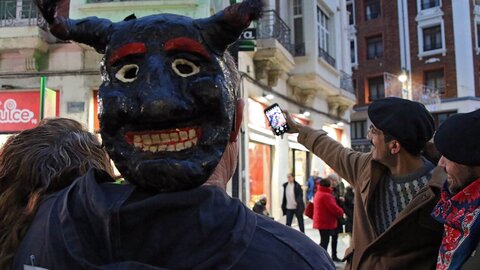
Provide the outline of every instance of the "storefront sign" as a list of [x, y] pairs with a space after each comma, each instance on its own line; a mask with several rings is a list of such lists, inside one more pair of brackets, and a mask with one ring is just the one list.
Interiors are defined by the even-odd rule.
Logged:
[[[40, 93], [38, 90], [29, 90], [27, 91], [4, 91], [0, 92], [0, 132], [3, 133], [17, 132], [26, 129], [32, 128], [36, 126], [40, 119], [39, 115]], [[56, 95], [50, 98], [46, 97], [45, 103], [45, 107], [54, 112], [53, 115], [48, 114], [47, 116], [55, 116], [56, 108]]]

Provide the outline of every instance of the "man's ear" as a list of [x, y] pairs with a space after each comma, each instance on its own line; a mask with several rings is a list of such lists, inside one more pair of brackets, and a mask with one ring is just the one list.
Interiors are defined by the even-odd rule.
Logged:
[[230, 134], [230, 138], [229, 141], [232, 142], [236, 142], [243, 118], [243, 112], [245, 104], [245, 101], [240, 98], [236, 100], [235, 107], [235, 111], [233, 128]]
[[390, 142], [392, 145], [391, 149], [390, 147], [391, 154], [398, 154], [396, 153], [400, 152], [401, 147], [402, 147], [398, 141], [394, 140], [393, 140]]

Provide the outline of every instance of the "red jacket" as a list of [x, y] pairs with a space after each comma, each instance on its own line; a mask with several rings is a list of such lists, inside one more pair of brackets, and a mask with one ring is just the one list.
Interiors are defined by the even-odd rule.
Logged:
[[322, 230], [335, 229], [337, 228], [337, 219], [343, 215], [343, 210], [337, 204], [332, 194], [332, 189], [326, 187], [318, 186], [317, 192], [315, 193], [314, 200], [313, 228]]

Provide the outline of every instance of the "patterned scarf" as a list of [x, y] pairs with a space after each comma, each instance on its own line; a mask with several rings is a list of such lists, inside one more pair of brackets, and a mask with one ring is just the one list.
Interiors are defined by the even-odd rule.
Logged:
[[448, 184], [446, 180], [442, 190], [441, 199], [433, 210], [432, 216], [439, 222], [444, 224], [444, 233], [437, 261], [437, 270], [446, 270], [459, 269], [468, 258], [478, 243], [480, 234], [480, 177], [458, 193], [452, 196], [447, 188]]

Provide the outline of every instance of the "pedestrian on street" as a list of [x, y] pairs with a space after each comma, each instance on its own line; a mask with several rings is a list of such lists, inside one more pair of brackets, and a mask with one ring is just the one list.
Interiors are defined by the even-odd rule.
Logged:
[[267, 203], [267, 196], [264, 194], [263, 193], [255, 203], [252, 209], [255, 213], [268, 217], [270, 217], [269, 211], [268, 211], [266, 207]]
[[319, 174], [319, 170], [317, 169], [313, 169], [312, 174], [308, 179], [307, 182], [307, 201], [312, 201], [314, 196], [317, 182], [320, 180]]
[[303, 213], [305, 209], [303, 198], [303, 191], [300, 184], [295, 180], [293, 174], [289, 173], [287, 176], [287, 181], [283, 185], [283, 196], [282, 203], [281, 207], [284, 215], [286, 215], [286, 225], [291, 226], [293, 219], [294, 214], [297, 219], [298, 224], [300, 231], [304, 233], [304, 224]]
[[434, 138], [435, 145], [441, 155], [439, 166], [443, 168], [448, 176], [442, 188], [441, 199], [436, 206], [433, 212], [434, 218], [444, 225], [444, 233], [438, 256], [436, 270], [452, 270], [457, 269], [468, 270], [479, 269], [480, 265], [480, 149], [479, 145], [480, 133], [480, 110], [468, 113], [456, 114], [445, 121], [438, 129]]
[[[344, 193], [343, 195], [345, 189], [344, 185], [341, 181], [336, 173], [330, 173], [327, 177], [331, 184], [332, 193], [335, 199], [336, 204], [343, 210], [344, 206]], [[333, 230], [331, 237], [332, 238], [331, 249], [332, 259], [337, 262], [342, 261], [337, 257], [337, 252], [338, 238], [340, 233], [343, 233], [343, 228], [345, 220], [342, 214], [341, 216], [337, 217], [337, 226], [335, 230]]]
[[[338, 225], [338, 220], [343, 214], [342, 207], [338, 206], [332, 193], [331, 182], [327, 177], [326, 179], [322, 179], [319, 183], [319, 187], [315, 195], [314, 200], [314, 205], [313, 228], [318, 229], [320, 234], [320, 245], [326, 250], [328, 246], [330, 238], [336, 234], [336, 230]], [[336, 253], [332, 253], [332, 259], [335, 261], [341, 261], [336, 257]]]
[[446, 176], [440, 169], [434, 171], [435, 165], [420, 155], [423, 146], [432, 138], [435, 127], [433, 118], [423, 104], [399, 98], [391, 97], [373, 101], [368, 108], [368, 115], [371, 122], [368, 135], [373, 149], [368, 153], [357, 152], [330, 138], [325, 130], [315, 130], [310, 127], [297, 122], [286, 112], [290, 133], [299, 133], [297, 141], [323, 160], [355, 189], [354, 218], [352, 246], [347, 249], [345, 256], [347, 262], [346, 269], [365, 270], [403, 269], [407, 266], [413, 266], [417, 269], [434, 269], [442, 235], [442, 227], [430, 214], [439, 199], [441, 185]]

